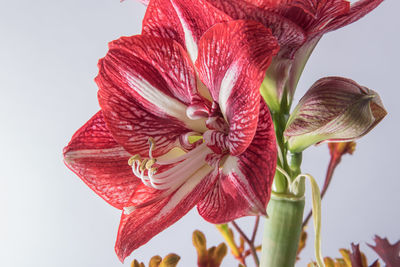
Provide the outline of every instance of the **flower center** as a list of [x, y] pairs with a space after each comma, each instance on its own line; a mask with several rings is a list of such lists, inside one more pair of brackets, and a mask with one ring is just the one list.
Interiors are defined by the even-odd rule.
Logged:
[[154, 199], [148, 201], [135, 206], [125, 207], [124, 210], [127, 215], [138, 208], [147, 206], [160, 200], [172, 193], [195, 174], [198, 170], [208, 163], [206, 160], [208, 155], [213, 152], [204, 143], [196, 147], [192, 150], [186, 153], [181, 150], [180, 155], [171, 158], [165, 155], [158, 159], [153, 157], [153, 151], [155, 148], [155, 143], [153, 139], [149, 138], [150, 147], [149, 152], [149, 158], [143, 158], [138, 154], [131, 157], [128, 161], [128, 163], [132, 168], [134, 175], [140, 179], [147, 186], [159, 190], [164, 190], [164, 192]]
[[[211, 152], [205, 144], [201, 144], [192, 150], [177, 157], [171, 159], [161, 160], [153, 157], [152, 153], [155, 148], [155, 143], [153, 139], [149, 138], [150, 147], [149, 152], [149, 158], [143, 158], [138, 154], [133, 156], [128, 160], [128, 164], [132, 166], [132, 170], [135, 175], [142, 180], [144, 185], [160, 190], [175, 189], [185, 181], [202, 166], [207, 163], [205, 160], [207, 155]], [[201, 140], [200, 136], [196, 141]]]
[[229, 152], [227, 144], [227, 134], [229, 130], [229, 126], [223, 117], [217, 102], [213, 102], [211, 109], [200, 101], [196, 101], [187, 108], [187, 116], [191, 119], [207, 118], [206, 122], [206, 130], [199, 132], [188, 132], [179, 138], [182, 149], [176, 149], [181, 153], [171, 156], [173, 149], [164, 155], [158, 158], [153, 157], [153, 151], [156, 146], [155, 141], [151, 138], [148, 139], [150, 147], [149, 149], [148, 158], [143, 158], [138, 154], [134, 155], [128, 160], [128, 164], [132, 167], [132, 171], [136, 177], [140, 178], [144, 185], [162, 191], [162, 192], [153, 198], [137, 205], [124, 207], [125, 214], [128, 214], [137, 209], [143, 207], [156, 203], [171, 194], [197, 173], [200, 169], [206, 166], [213, 168], [220, 168], [220, 163], [225, 160]]

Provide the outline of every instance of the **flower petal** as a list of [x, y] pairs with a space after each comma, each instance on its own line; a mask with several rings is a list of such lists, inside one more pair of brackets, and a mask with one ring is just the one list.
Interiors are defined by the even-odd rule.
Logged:
[[172, 40], [161, 38], [156, 38], [149, 36], [133, 36], [129, 37], [122, 37], [110, 43], [108, 48], [111, 50], [121, 50], [125, 51], [134, 57], [139, 58], [154, 67], [167, 84], [167, 88], [159, 88], [166, 91], [164, 93], [181, 101], [186, 104], [191, 104], [193, 100], [197, 95], [196, 80], [196, 76], [193, 64], [182, 46]]
[[274, 129], [268, 108], [263, 101], [260, 105], [260, 117], [256, 134], [252, 142], [245, 152], [236, 157], [230, 155], [223, 164], [222, 171], [220, 171], [220, 179], [218, 179], [214, 187], [198, 205], [198, 211], [203, 218], [212, 223], [224, 223], [246, 215], [265, 214], [268, 201], [269, 201], [272, 183], [275, 171], [277, 156], [277, 152]]
[[138, 184], [140, 180], [133, 175], [131, 168], [128, 164], [128, 160], [131, 155], [126, 151], [115, 141], [105, 125], [104, 119], [101, 111], [99, 111], [83, 126], [74, 134], [67, 147], [63, 150], [65, 164], [75, 173], [96, 193], [111, 205], [117, 208], [122, 209], [129, 200], [132, 193]]
[[149, 0], [138, 0], [145, 5], [148, 5], [149, 4]]
[[292, 0], [244, 0], [244, 2], [246, 2], [250, 4], [254, 5], [258, 7], [267, 8], [271, 8], [287, 2]]
[[214, 182], [217, 176], [211, 174], [212, 168], [207, 165], [205, 165], [173, 193], [163, 198], [159, 199], [165, 192], [157, 190], [144, 186], [140, 186], [132, 196], [133, 204], [147, 202], [154, 199], [158, 200], [147, 206], [136, 209], [131, 213], [122, 215], [115, 247], [116, 253], [122, 262], [131, 252], [149, 241], [154, 236], [162, 231], [177, 221], [195, 206], [204, 196], [208, 191], [210, 187]]
[[274, 8], [274, 12], [276, 12], [289, 19], [304, 29], [311, 38], [323, 32], [325, 27], [334, 19], [340, 16], [345, 14], [349, 11], [350, 7], [350, 2], [346, 0], [321, 0], [317, 1], [311, 0], [298, 0], [279, 5], [279, 7]]
[[255, 133], [257, 125], [260, 97], [259, 89], [264, 77], [267, 68], [273, 55], [277, 54], [278, 48], [277, 41], [271, 34], [270, 30], [266, 28], [260, 23], [249, 21], [238, 20], [230, 22], [218, 24], [214, 26], [202, 36], [199, 45], [199, 56], [196, 64], [200, 78], [209, 89], [214, 101], [218, 103], [222, 113], [229, 124], [230, 128], [228, 139], [230, 154], [234, 156], [243, 152], [250, 143]]
[[271, 11], [246, 2], [242, 0], [232, 0], [228, 1], [220, 0], [207, 0], [219, 9], [223, 11], [235, 19], [253, 20], [261, 23], [272, 31], [272, 34], [276, 37], [281, 48], [279, 54], [290, 58], [296, 50], [306, 41], [306, 35], [302, 28], [290, 20], [278, 14]]
[[143, 29], [142, 33], [162, 37], [171, 38], [177, 41], [185, 47], [189, 54], [193, 62], [196, 60], [198, 51], [198, 42], [203, 33], [216, 23], [232, 20], [230, 17], [214, 7], [205, 0], [157, 0], [150, 2], [143, 23]]
[[[165, 153], [173, 147], [178, 145], [177, 141], [180, 136], [189, 131], [202, 132], [206, 130], [204, 119], [193, 120], [188, 118], [186, 114], [187, 106], [174, 96], [177, 95], [185, 101], [183, 89], [193, 93], [195, 91], [184, 86], [195, 86], [192, 82], [191, 68], [183, 69], [188, 66], [178, 61], [181, 59], [175, 50], [167, 51], [173, 47], [173, 41], [152, 37], [136, 36], [130, 40], [133, 44], [140, 43], [144, 46], [134, 45], [127, 48], [126, 39], [110, 45], [111, 49], [104, 59], [99, 62], [100, 74], [95, 78], [100, 89], [98, 95], [108, 129], [112, 132], [114, 139], [132, 154], [142, 154], [148, 152], [148, 138], [153, 137], [157, 146], [156, 150], [154, 150], [155, 156]], [[161, 69], [167, 70], [163, 63], [167, 61], [170, 65], [170, 72], [160, 74]], [[143, 54], [141, 50], [148, 43], [147, 51], [149, 55], [139, 58]], [[173, 71], [178, 71], [181, 76], [181, 80], [176, 80], [177, 74]], [[174, 60], [168, 61], [162, 56], [169, 56]], [[158, 56], [161, 62], [150, 61]], [[159, 42], [159, 50], [154, 42]], [[137, 52], [131, 52], [137, 47]]]
[[171, 0], [152, 0], [149, 4], [146, 11], [142, 24], [142, 34], [147, 35], [175, 40], [180, 44], [185, 47], [185, 41], [183, 29], [180, 21], [170, 1]]
[[345, 26], [354, 22], [358, 20], [370, 12], [378, 6], [384, 1], [382, 0], [361, 0], [352, 4], [348, 13], [342, 16], [338, 17], [331, 21], [327, 27], [326, 31], [332, 31]]

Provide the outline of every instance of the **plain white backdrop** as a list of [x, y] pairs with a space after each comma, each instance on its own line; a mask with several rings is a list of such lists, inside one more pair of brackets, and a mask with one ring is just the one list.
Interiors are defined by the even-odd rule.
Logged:
[[[99, 109], [96, 93], [97, 89], [93, 79], [97, 73], [97, 60], [105, 55], [108, 42], [121, 36], [139, 34], [145, 7], [134, 0], [128, 0], [122, 3], [116, 0], [71, 0], [65, 1], [35, 0], [6, 1], [0, 0], [0, 245], [0, 266], [9, 267], [33, 266], [38, 267], [109, 267], [128, 266], [134, 258], [147, 262], [152, 255], [174, 252], [182, 256], [180, 266], [196, 266], [195, 251], [191, 244], [191, 232], [197, 228], [205, 232], [211, 246], [223, 241], [213, 226], [207, 223], [194, 211], [136, 251], [121, 265], [113, 249], [121, 213], [107, 204], [65, 167], [62, 161], [62, 150], [76, 130]], [[328, 34], [322, 39], [311, 58], [301, 79], [296, 96], [297, 101], [318, 78], [332, 75], [345, 76], [379, 92], [389, 113], [380, 125], [360, 141], [353, 156], [345, 156], [335, 175], [322, 207], [322, 219], [323, 255], [339, 257], [338, 248], [349, 247], [351, 242], [371, 242], [374, 234], [387, 236], [392, 242], [400, 238], [399, 121], [400, 110], [399, 73], [400, 22], [398, 13], [400, 1], [386, 0], [383, 4], [365, 18], [350, 26]], [[303, 171], [314, 175], [322, 183], [329, 158], [327, 146], [311, 147], [304, 155]], [[313, 256], [312, 233], [298, 266], [304, 266]], [[243, 228], [251, 230], [253, 217], [238, 221]], [[222, 266], [237, 266], [237, 262], [228, 256]], [[370, 249], [362, 245], [370, 260], [376, 258]]]

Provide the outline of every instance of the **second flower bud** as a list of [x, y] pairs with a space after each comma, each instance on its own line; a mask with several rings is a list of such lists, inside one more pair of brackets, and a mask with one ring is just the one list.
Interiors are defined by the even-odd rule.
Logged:
[[372, 129], [384, 118], [387, 113], [378, 94], [374, 91], [359, 85], [352, 80], [340, 77], [327, 77], [319, 80], [308, 90], [294, 110], [288, 121], [284, 134], [289, 150], [293, 152], [300, 152], [311, 145], [327, 141], [350, 141], [358, 138], [366, 134]]

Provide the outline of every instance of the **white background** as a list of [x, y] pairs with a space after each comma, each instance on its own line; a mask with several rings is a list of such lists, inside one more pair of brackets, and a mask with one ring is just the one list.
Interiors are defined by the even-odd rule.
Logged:
[[[62, 149], [76, 130], [99, 109], [96, 95], [97, 89], [93, 80], [97, 72], [97, 60], [105, 55], [108, 42], [122, 35], [139, 34], [145, 7], [133, 0], [120, 3], [116, 0], [69, 0], [62, 1], [36, 0], [0, 1], [0, 223], [0, 266], [9, 267], [33, 266], [38, 267], [85, 267], [89, 266], [106, 267], [121, 266], [113, 250], [120, 216], [120, 212], [108, 205], [81, 182], [62, 162]], [[387, 0], [379, 8], [357, 23], [325, 36], [317, 47], [307, 66], [296, 95], [297, 100], [314, 81], [324, 76], [337, 75], [348, 77], [379, 92], [389, 113], [382, 123], [369, 134], [359, 141], [354, 155], [344, 157], [323, 203], [323, 253], [332, 257], [339, 256], [337, 250], [342, 247], [349, 247], [351, 242], [371, 242], [374, 234], [388, 236], [392, 242], [400, 238], [400, 223], [399, 137], [400, 91], [399, 84], [399, 18], [400, 2]], [[182, 256], [181, 266], [195, 266], [195, 251], [191, 244], [191, 233], [195, 228], [204, 231], [213, 246], [223, 241], [212, 225], [205, 222], [193, 210], [190, 214], [156, 237], [126, 260], [124, 266], [128, 266], [134, 257], [146, 262], [153, 255], [175, 252]], [[327, 146], [311, 147], [304, 155], [303, 171], [311, 173], [322, 183], [328, 161]], [[311, 239], [301, 261], [297, 266], [304, 266], [313, 256]], [[239, 221], [244, 228], [252, 226], [251, 218]], [[238, 266], [230, 256], [222, 266]], [[370, 249], [363, 246], [370, 259], [374, 257]]]

